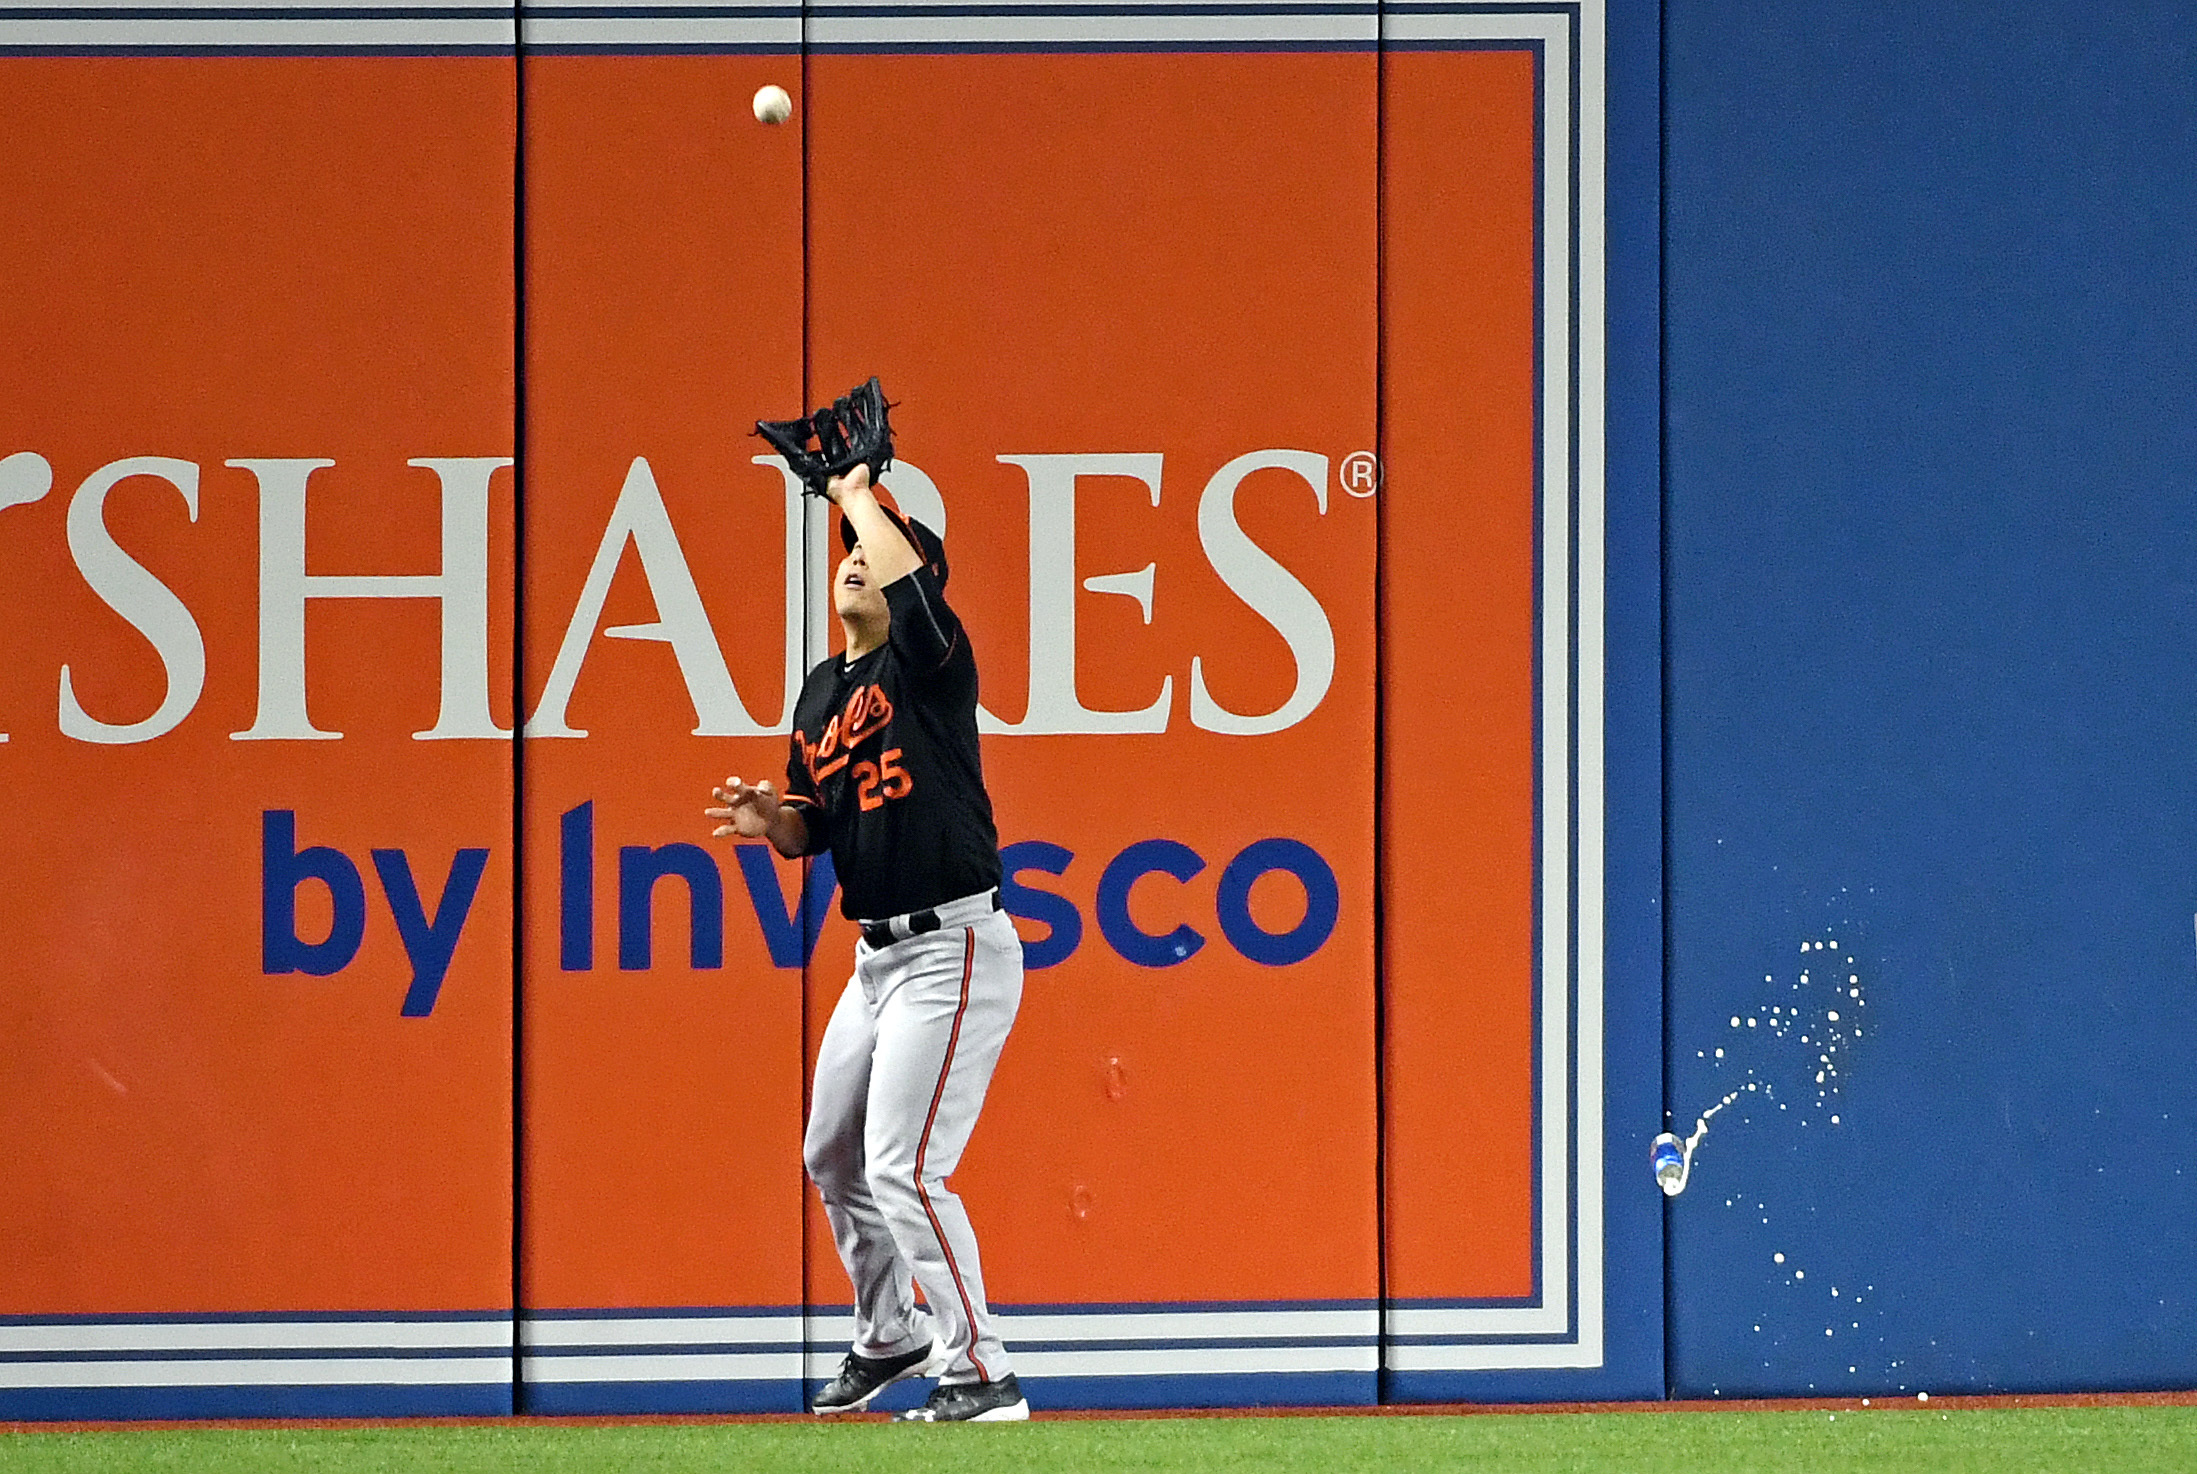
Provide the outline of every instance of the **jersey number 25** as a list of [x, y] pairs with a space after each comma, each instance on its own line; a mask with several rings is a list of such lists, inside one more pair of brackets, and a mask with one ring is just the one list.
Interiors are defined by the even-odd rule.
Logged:
[[867, 812], [881, 807], [885, 802], [903, 797], [913, 789], [912, 777], [897, 763], [903, 750], [897, 748], [884, 750], [877, 765], [864, 761], [853, 764], [853, 774], [856, 779], [858, 800], [861, 810]]

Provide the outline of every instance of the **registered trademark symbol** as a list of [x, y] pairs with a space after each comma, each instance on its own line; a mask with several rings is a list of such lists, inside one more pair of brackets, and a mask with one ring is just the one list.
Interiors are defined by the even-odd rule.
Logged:
[[1339, 468], [1341, 486], [1346, 493], [1357, 498], [1372, 497], [1379, 488], [1382, 477], [1382, 469], [1376, 455], [1370, 451], [1356, 451], [1345, 457]]

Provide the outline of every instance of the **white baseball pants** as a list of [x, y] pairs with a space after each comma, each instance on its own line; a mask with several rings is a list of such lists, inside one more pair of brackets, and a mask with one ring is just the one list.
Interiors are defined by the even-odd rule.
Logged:
[[[986, 1302], [976, 1239], [961, 1201], [944, 1184], [961, 1159], [1021, 999], [1023, 964], [1019, 937], [1005, 912], [986, 909], [978, 918], [876, 949], [858, 941], [853, 975], [831, 1017], [818, 1054], [804, 1148], [806, 1169], [818, 1188], [855, 1297], [855, 1351], [873, 1358], [908, 1352], [936, 1336], [944, 1351], [943, 1381], [996, 1380], [1011, 1370]], [[923, 1288], [929, 1318], [914, 1303], [911, 1280]]]

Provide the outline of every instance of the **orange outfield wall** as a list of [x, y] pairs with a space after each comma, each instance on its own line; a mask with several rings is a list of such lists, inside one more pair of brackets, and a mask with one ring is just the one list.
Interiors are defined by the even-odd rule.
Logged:
[[[1005, 1307], [1329, 1307], [1365, 1318], [1359, 1379], [1325, 1397], [1372, 1396], [1372, 1312], [1384, 1294], [1521, 1301], [1534, 1282], [1534, 60], [1526, 51], [0, 61], [10, 130], [54, 146], [0, 162], [0, 184], [31, 207], [0, 223], [0, 256], [31, 287], [0, 302], [11, 441], [54, 470], [51, 495], [8, 509], [0, 754], [27, 818], [0, 851], [24, 940], [5, 965], [24, 1019], [0, 1125], [29, 1146], [0, 1233], [0, 1314], [522, 1310], [545, 1410], [797, 1405], [804, 1341], [828, 1346], [848, 1289], [798, 1159], [806, 1064], [845, 979], [854, 929], [832, 911], [812, 949], [793, 942], [802, 869], [708, 839], [708, 788], [728, 774], [779, 773], [790, 600], [813, 612], [838, 539], [819, 516], [789, 556], [789, 495], [747, 427], [841, 393], [871, 372], [891, 393], [904, 465], [885, 484], [905, 506], [943, 513], [993, 732], [984, 744], [1002, 842], [1034, 956], [1022, 1013], [957, 1185]], [[434, 573], [444, 550], [438, 473], [411, 459], [511, 457], [490, 479], [486, 683], [494, 723], [533, 722], [514, 771], [510, 741], [416, 739], [439, 720], [446, 622], [421, 598], [315, 597], [304, 620], [311, 720], [341, 740], [233, 741], [253, 726], [262, 663], [261, 497], [248, 457], [319, 457], [306, 525], [309, 576]], [[162, 454], [200, 467], [195, 522], [173, 486], [139, 477], [114, 492], [106, 524], [203, 633], [203, 699], [172, 734], [101, 746], [54, 730], [55, 679], [111, 723], [143, 718], [168, 677], [151, 644], [86, 587], [65, 527], [71, 491], [100, 465]], [[359, 869], [364, 943], [328, 978], [262, 972], [262, 813], [292, 811], [298, 845], [337, 848]], [[425, 1017], [400, 1017], [410, 963], [370, 851], [401, 849], [429, 908], [464, 850], [488, 850], [446, 981]], [[1120, 860], [1160, 840], [1200, 867], [1185, 880], [1154, 870], [1130, 884], [1117, 917]], [[295, 885], [299, 946], [328, 935], [333, 890]], [[795, 93], [795, 122], [766, 129], [746, 114], [767, 81]], [[1238, 856], [1296, 856], [1232, 901], [1224, 876]], [[837, 639], [831, 622], [796, 613], [794, 671]], [[1181, 956], [1124, 954], [1187, 927]], [[1377, 449], [1378, 495], [1344, 470]]]
[[[0, 60], [0, 134], [20, 142], [1, 153], [0, 452], [11, 455], [0, 606], [8, 653], [0, 665], [0, 766], [11, 815], [0, 850], [8, 939], [0, 965], [9, 1044], [0, 1056], [0, 1134], [9, 1144], [0, 1213], [0, 1314], [510, 1310], [511, 750], [505, 741], [415, 741], [437, 722], [440, 617], [428, 600], [311, 599], [304, 625], [309, 720], [342, 740], [235, 741], [256, 722], [260, 481], [234, 458], [325, 458], [311, 480], [304, 546], [312, 574], [422, 574], [440, 567], [442, 496], [437, 473], [411, 458], [512, 456], [514, 65], [507, 59], [10, 59]], [[297, 846], [340, 849], [362, 877], [364, 936], [351, 965], [327, 977], [262, 972], [262, 813], [294, 812]], [[59, 671], [87, 716], [114, 729], [149, 721], [193, 682], [89, 585], [67, 523], [96, 472], [132, 457], [166, 458], [166, 474], [130, 474], [105, 501], [106, 534], [188, 611], [160, 623], [176, 652], [203, 651], [204, 689], [163, 736], [78, 740], [60, 731]], [[402, 1017], [412, 971], [370, 850], [402, 850], [426, 910], [434, 910], [460, 849], [488, 849], [478, 891], [430, 1014]], [[511, 722], [512, 479], [504, 468], [487, 486], [485, 686], [493, 720]], [[332, 890], [311, 879], [296, 888], [298, 939], [328, 938]]]

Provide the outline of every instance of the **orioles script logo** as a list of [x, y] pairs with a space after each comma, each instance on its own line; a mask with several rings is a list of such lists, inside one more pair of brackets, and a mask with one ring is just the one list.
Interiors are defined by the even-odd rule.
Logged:
[[820, 783], [846, 766], [855, 748], [890, 724], [894, 708], [880, 686], [873, 684], [855, 689], [843, 711], [833, 716], [820, 738], [812, 744], [804, 733], [796, 731], [794, 736], [802, 751], [803, 759], [813, 781]]

